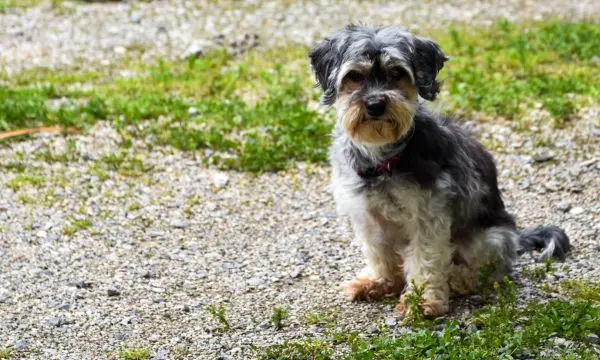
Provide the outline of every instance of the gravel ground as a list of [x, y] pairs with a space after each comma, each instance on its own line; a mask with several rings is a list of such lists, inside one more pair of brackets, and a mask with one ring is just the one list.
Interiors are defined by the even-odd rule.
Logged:
[[539, 20], [547, 18], [560, 18], [572, 20], [591, 19], [600, 20], [600, 2], [596, 0], [567, 1], [561, 0], [500, 0], [484, 1], [462, 0], [449, 2], [440, 0], [368, 1], [359, 2], [324, 0], [318, 2], [298, 1], [192, 1], [173, 0], [144, 2], [136, 1], [81, 5], [68, 1], [54, 8], [49, 4], [26, 10], [12, 10], [0, 15], [0, 66], [10, 73], [33, 67], [109, 65], [128, 55], [145, 59], [156, 57], [176, 58], [217, 46], [229, 46], [236, 52], [255, 45], [270, 46], [291, 43], [312, 44], [314, 40], [352, 21], [364, 21], [375, 24], [397, 24], [424, 33], [423, 28], [441, 27], [454, 22], [463, 22], [473, 25], [486, 25], [499, 18], [514, 20]]
[[[93, 174], [93, 161], [118, 148], [119, 135], [106, 124], [99, 124], [87, 134], [72, 137], [77, 142], [77, 161], [48, 163], [35, 156], [46, 150], [64, 152], [66, 142], [62, 137], [42, 135], [0, 147], [0, 158], [4, 164], [18, 159], [47, 178], [42, 184], [25, 186], [16, 193], [6, 185], [16, 173], [3, 170], [0, 178], [0, 347], [13, 347], [17, 356], [34, 359], [88, 359], [114, 357], [121, 347], [148, 347], [156, 360], [184, 357], [206, 359], [252, 357], [251, 345], [261, 346], [324, 333], [323, 326], [306, 324], [305, 315], [315, 311], [334, 311], [338, 329], [377, 333], [377, 322], [398, 333], [409, 330], [399, 326], [391, 304], [351, 304], [342, 297], [339, 284], [352, 278], [363, 262], [357, 244], [353, 244], [347, 221], [336, 216], [328, 188], [329, 168], [307, 166], [281, 174], [253, 175], [204, 169], [198, 154], [178, 152], [168, 148], [147, 149], [142, 142], [130, 149], [147, 165], [144, 174], [134, 178], [112, 173], [105, 182]], [[29, 66], [64, 66], [84, 59], [87, 63], [112, 61], [126, 51], [141, 51], [143, 57], [182, 55], [194, 40], [204, 47], [218, 46], [220, 33], [229, 41], [232, 34], [258, 34], [261, 47], [295, 40], [306, 44], [322, 33], [362, 14], [371, 21], [421, 25], [436, 19], [437, 25], [459, 20], [479, 24], [504, 15], [514, 19], [559, 16], [569, 18], [600, 17], [598, 1], [499, 1], [496, 7], [468, 0], [449, 5], [441, 1], [385, 3], [375, 7], [364, 2], [352, 6], [323, 1], [322, 5], [296, 4], [277, 5], [257, 3], [237, 9], [219, 5], [191, 5], [192, 1], [164, 1], [151, 3], [99, 4], [73, 7], [67, 2], [61, 12], [44, 7], [0, 14], [0, 62], [7, 71], [19, 71]], [[600, 275], [600, 186], [600, 131], [598, 127], [599, 108], [584, 109], [565, 131], [540, 126], [535, 136], [515, 131], [509, 123], [472, 122], [465, 124], [488, 145], [493, 143], [506, 203], [522, 227], [551, 222], [564, 228], [576, 246], [566, 262], [567, 267], [546, 280], [552, 284], [564, 278], [597, 279]], [[212, 304], [225, 304], [231, 329], [225, 333], [204, 308]], [[274, 307], [279, 304], [290, 312], [283, 329], [277, 330], [268, 323]], [[466, 318], [478, 303], [477, 296], [456, 302], [453, 316]], [[527, 278], [517, 279], [522, 298], [536, 298], [539, 294]], [[67, 236], [64, 230], [77, 219], [89, 219], [92, 226]], [[535, 138], [545, 138], [552, 147], [535, 147]], [[524, 255], [521, 267], [533, 262], [530, 255]]]

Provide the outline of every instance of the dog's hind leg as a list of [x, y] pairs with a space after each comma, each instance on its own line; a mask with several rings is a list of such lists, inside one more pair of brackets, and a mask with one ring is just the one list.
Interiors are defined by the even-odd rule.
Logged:
[[505, 275], [510, 275], [513, 264], [517, 256], [518, 240], [518, 234], [512, 227], [504, 226], [495, 226], [476, 233], [472, 238], [462, 241], [456, 241], [454, 258], [449, 277], [449, 285], [454, 294], [463, 295], [473, 293], [482, 287], [488, 286], [494, 281], [501, 281]]

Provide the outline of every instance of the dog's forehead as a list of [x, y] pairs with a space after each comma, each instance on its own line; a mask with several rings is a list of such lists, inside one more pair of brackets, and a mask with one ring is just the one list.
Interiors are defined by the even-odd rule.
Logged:
[[413, 37], [410, 33], [398, 28], [385, 28], [375, 31], [367, 29], [357, 29], [349, 33], [347, 41], [348, 46], [343, 55], [345, 62], [354, 62], [358, 60], [362, 61], [373, 62], [377, 60], [383, 61], [382, 65], [389, 64], [405, 64], [409, 63], [411, 54], [414, 48], [413, 41]]

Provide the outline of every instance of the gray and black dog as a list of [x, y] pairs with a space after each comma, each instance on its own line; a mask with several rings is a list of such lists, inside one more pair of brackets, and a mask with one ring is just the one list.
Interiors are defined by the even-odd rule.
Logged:
[[339, 212], [350, 217], [354, 234], [363, 243], [367, 266], [346, 288], [351, 300], [377, 300], [387, 296], [402, 294], [397, 309], [404, 316], [410, 311], [405, 301], [416, 285], [423, 286], [421, 309], [424, 315], [431, 317], [443, 315], [449, 311], [450, 294], [467, 294], [477, 291], [479, 274], [484, 267], [493, 269], [495, 280], [509, 274], [520, 250], [544, 249], [541, 258], [554, 257], [562, 260], [570, 247], [568, 236], [556, 226], [542, 226], [519, 233], [513, 218], [506, 210], [498, 187], [496, 168], [492, 156], [464, 130], [447, 118], [434, 114], [426, 108], [422, 99], [433, 101], [440, 90], [440, 83], [435, 79], [447, 59], [437, 44], [396, 27], [373, 28], [361, 25], [352, 25], [319, 43], [309, 54], [318, 85], [323, 89], [322, 104], [335, 106], [337, 117], [330, 154], [333, 193]]

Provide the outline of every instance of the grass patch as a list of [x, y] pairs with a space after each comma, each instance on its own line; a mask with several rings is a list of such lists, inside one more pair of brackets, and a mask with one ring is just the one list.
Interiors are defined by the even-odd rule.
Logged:
[[70, 221], [70, 225], [64, 228], [63, 229], [63, 234], [69, 236], [71, 236], [75, 234], [80, 231], [89, 229], [92, 225], [92, 222], [88, 219], [74, 219]]
[[42, 1], [40, 0], [0, 0], [0, 13], [4, 12], [9, 9], [16, 8], [25, 8], [37, 6]]
[[91, 168], [92, 173], [102, 179], [108, 178], [108, 173], [113, 172], [126, 177], [138, 177], [142, 175], [150, 169], [138, 156], [128, 154], [126, 151], [119, 151], [121, 152], [111, 153], [103, 156], [94, 163]]
[[23, 173], [27, 169], [27, 165], [23, 162], [11, 162], [4, 164], [0, 164], [0, 168], [10, 172]]
[[[168, 145], [185, 150], [209, 149], [204, 161], [222, 169], [234, 169], [253, 172], [276, 171], [294, 166], [299, 162], [320, 163], [326, 160], [332, 121], [330, 112], [324, 115], [311, 109], [319, 94], [312, 85], [312, 77], [307, 64], [307, 49], [302, 47], [287, 47], [266, 51], [252, 51], [237, 59], [221, 51], [214, 51], [199, 59], [191, 58], [187, 61], [146, 64], [125, 60], [121, 69], [109, 69], [103, 72], [31, 70], [16, 76], [0, 75], [0, 131], [43, 125], [85, 128], [100, 120], [110, 120], [122, 136], [125, 148], [136, 138], [148, 139], [148, 145]], [[482, 113], [518, 120], [521, 128], [526, 128], [527, 111], [541, 106], [555, 126], [563, 126], [582, 105], [600, 101], [600, 66], [595, 59], [600, 50], [600, 25], [588, 23], [567, 23], [558, 21], [516, 26], [504, 20], [487, 29], [457, 28], [445, 33], [431, 34], [452, 59], [440, 74], [448, 94], [443, 100], [453, 110]], [[131, 76], [121, 76], [118, 70], [127, 70]], [[106, 175], [108, 170], [99, 169], [99, 175]]]
[[150, 359], [150, 353], [148, 349], [144, 348], [125, 348], [120, 350], [119, 354], [119, 358], [123, 360], [145, 360]]
[[305, 322], [310, 325], [322, 325], [328, 328], [332, 328], [337, 321], [339, 310], [338, 308], [331, 308], [333, 309], [314, 311], [310, 312], [306, 314], [305, 318]]
[[38, 175], [24, 174], [18, 174], [6, 183], [6, 186], [16, 192], [22, 188], [29, 185], [31, 186], [38, 187], [42, 186], [46, 182], [46, 178]]
[[287, 311], [284, 307], [278, 305], [274, 307], [270, 320], [274, 327], [278, 330], [282, 329], [284, 325], [284, 320], [288, 318], [289, 315]]
[[476, 32], [455, 29], [450, 31], [447, 37], [440, 38], [442, 49], [453, 58], [443, 70], [441, 77], [446, 79], [446, 87], [450, 95], [447, 99], [454, 108], [468, 111], [476, 111], [517, 119], [536, 104], [540, 104], [543, 109], [549, 112], [555, 125], [561, 125], [573, 115], [577, 107], [577, 98], [568, 96], [570, 94], [599, 101], [600, 97], [600, 66], [591, 60], [600, 52], [600, 26], [588, 23], [568, 23], [556, 21], [522, 28], [505, 21], [500, 21], [488, 31]]
[[[330, 332], [322, 339], [308, 339], [285, 343], [257, 350], [258, 357], [264, 359], [451, 359], [540, 358], [542, 350], [555, 347], [551, 340], [554, 335], [577, 342], [575, 346], [563, 351], [557, 349], [556, 359], [573, 358], [594, 358], [594, 351], [584, 342], [587, 334], [600, 332], [600, 308], [589, 301], [566, 301], [552, 300], [546, 303], [533, 302], [518, 307], [514, 285], [506, 279], [504, 285], [495, 284], [497, 303], [487, 306], [476, 312], [468, 323], [448, 322], [440, 331], [429, 324], [412, 326], [412, 332], [398, 337], [385, 333], [372, 337], [365, 337], [356, 333], [340, 333]], [[334, 346], [345, 355], [341, 356], [339, 352], [334, 351]]]
[[230, 325], [226, 315], [227, 310], [224, 305], [209, 305], [204, 309], [223, 327], [219, 330], [224, 331], [230, 331]]
[[11, 349], [3, 348], [4, 349], [0, 349], [0, 359], [5, 360], [13, 359], [14, 353]]
[[567, 280], [562, 282], [560, 286], [562, 291], [563, 291], [570, 297], [574, 299], [592, 301], [596, 302], [600, 302], [600, 283], [590, 283], [582, 281], [574, 280]]

